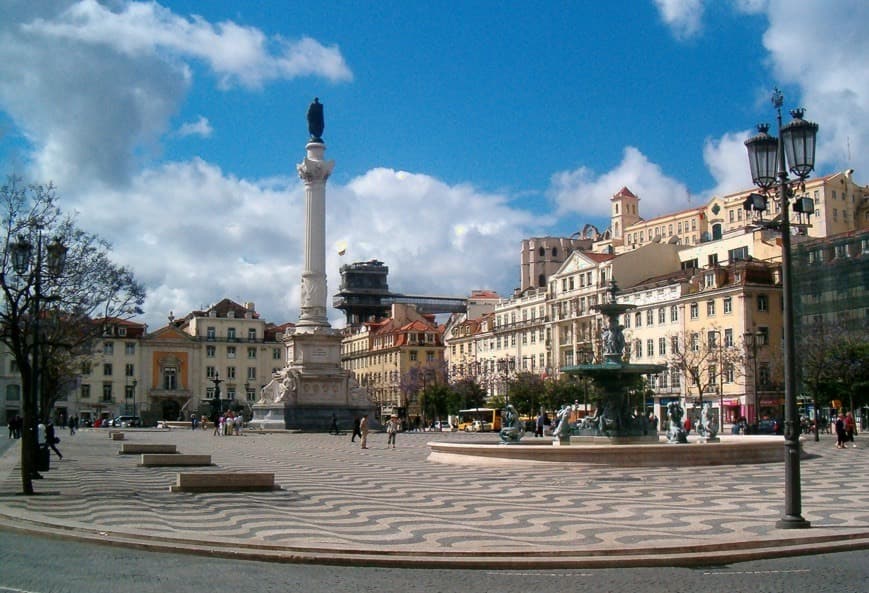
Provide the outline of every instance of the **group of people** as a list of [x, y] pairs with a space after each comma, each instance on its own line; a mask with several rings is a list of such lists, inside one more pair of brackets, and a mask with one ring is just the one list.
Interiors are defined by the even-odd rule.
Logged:
[[837, 438], [837, 442], [836, 447], [840, 449], [847, 448], [847, 444], [850, 442], [852, 447], [856, 449], [856, 445], [854, 437], [857, 433], [855, 419], [850, 411], [845, 414], [840, 414], [835, 422], [835, 430]]
[[[351, 442], [355, 442], [357, 435], [360, 439], [360, 447], [363, 449], [368, 449], [368, 436], [370, 429], [369, 422], [367, 414], [363, 414], [361, 417], [357, 416], [354, 420], [353, 431], [351, 437]], [[387, 448], [396, 448], [396, 436], [400, 429], [400, 422], [397, 415], [393, 414], [387, 422], [385, 427], [387, 435]]]
[[237, 414], [231, 410], [219, 415], [217, 420], [214, 424], [213, 436], [242, 436], [244, 420], [242, 414]]

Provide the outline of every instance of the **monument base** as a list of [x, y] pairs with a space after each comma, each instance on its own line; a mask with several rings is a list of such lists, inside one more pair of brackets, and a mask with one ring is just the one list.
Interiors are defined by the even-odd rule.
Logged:
[[360, 387], [352, 377], [351, 373], [340, 366], [341, 334], [327, 327], [303, 327], [288, 336], [286, 342], [288, 366], [274, 374], [272, 380], [261, 390], [259, 400], [252, 406], [253, 420], [249, 423], [252, 428], [273, 429], [289, 429], [326, 432], [334, 429], [333, 417], [339, 431], [352, 431], [354, 420], [368, 413], [371, 428], [377, 427], [376, 406], [370, 401], [366, 390]]

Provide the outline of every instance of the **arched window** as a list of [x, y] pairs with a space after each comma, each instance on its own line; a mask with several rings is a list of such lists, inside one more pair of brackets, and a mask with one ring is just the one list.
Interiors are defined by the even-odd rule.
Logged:
[[545, 248], [541, 246], [539, 249], [539, 255], [540, 257], [544, 257], [545, 255]]
[[556, 247], [553, 247], [552, 250], [552, 257], [557, 257], [558, 253], [558, 251]]
[[545, 287], [546, 283], [546, 278], [544, 274], [540, 274], [538, 277], [538, 287]]

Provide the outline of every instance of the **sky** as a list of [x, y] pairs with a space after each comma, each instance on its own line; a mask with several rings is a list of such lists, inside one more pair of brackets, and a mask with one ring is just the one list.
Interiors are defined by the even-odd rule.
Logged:
[[[864, 0], [680, 0], [408, 2], [404, 0], [301, 2], [74, 0], [0, 0], [0, 174], [57, 186], [63, 210], [76, 213], [78, 225], [112, 242], [115, 261], [131, 267], [148, 292], [142, 320], [153, 331], [166, 324], [170, 311], [177, 317], [227, 298], [252, 303], [268, 322], [297, 322], [303, 246], [304, 190], [295, 168], [305, 156], [307, 107], [315, 96], [324, 104], [326, 157], [336, 163], [326, 188], [328, 294], [338, 291], [340, 265], [377, 258], [388, 266], [391, 291], [462, 297], [479, 288], [507, 296], [518, 286], [520, 241], [535, 236], [568, 236], [589, 223], [608, 228], [609, 198], [625, 185], [640, 198], [640, 214], [647, 219], [751, 187], [744, 141], [759, 123], [776, 121], [769, 97], [775, 86], [785, 93], [785, 108], [806, 107], [806, 118], [820, 124], [816, 174], [825, 175], [853, 167], [857, 183], [867, 184], [869, 133], [869, 3]], [[336, 328], [344, 324], [329, 297], [330, 318]]]

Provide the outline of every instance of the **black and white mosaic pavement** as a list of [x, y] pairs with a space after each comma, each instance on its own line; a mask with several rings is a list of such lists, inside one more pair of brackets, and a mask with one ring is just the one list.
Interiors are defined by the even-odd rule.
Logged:
[[241, 437], [214, 437], [210, 431], [172, 430], [126, 430], [127, 443], [175, 443], [181, 453], [211, 454], [216, 466], [182, 471], [272, 471], [282, 490], [266, 493], [169, 493], [179, 468], [138, 467], [138, 455], [118, 455], [120, 444], [99, 429], [61, 435], [62, 462], [53, 456], [51, 470], [35, 486], [44, 496], [20, 497], [19, 449], [12, 446], [0, 459], [0, 520], [9, 525], [61, 534], [158, 547], [165, 544], [227, 554], [297, 558], [348, 558], [387, 563], [389, 558], [466, 559], [503, 566], [516, 561], [534, 563], [608, 556], [677, 557], [765, 549], [769, 555], [785, 554], [779, 547], [819, 546], [824, 542], [861, 547], [869, 544], [869, 447], [837, 450], [830, 435], [803, 444], [810, 457], [801, 462], [803, 517], [812, 523], [810, 530], [779, 530], [774, 527], [784, 508], [784, 464], [667, 468], [615, 468], [526, 463], [520, 466], [466, 467], [429, 462], [427, 443], [435, 439], [495, 441], [495, 434], [401, 433], [397, 449], [386, 449], [386, 434], [373, 434], [365, 451], [347, 437], [324, 434], [247, 434]]

